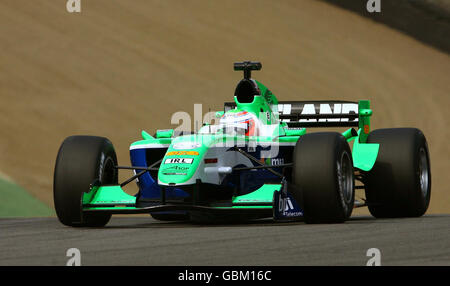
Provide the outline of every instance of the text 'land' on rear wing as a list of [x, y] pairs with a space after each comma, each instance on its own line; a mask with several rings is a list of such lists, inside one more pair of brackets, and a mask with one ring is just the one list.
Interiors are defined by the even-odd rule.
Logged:
[[[282, 122], [286, 122], [289, 127], [360, 127], [359, 112], [359, 108], [369, 108], [369, 102], [367, 101], [354, 102], [350, 101], [279, 101], [277, 105], [272, 106], [272, 112], [277, 115]], [[233, 102], [226, 102], [224, 106], [224, 112], [236, 108], [236, 104]]]

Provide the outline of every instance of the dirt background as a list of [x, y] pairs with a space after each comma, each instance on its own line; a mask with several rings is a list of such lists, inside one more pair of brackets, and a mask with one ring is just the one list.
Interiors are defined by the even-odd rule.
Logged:
[[253, 76], [263, 82], [282, 100], [340, 99], [347, 100], [371, 99], [373, 111], [373, 128], [398, 127], [418, 127], [426, 134], [431, 154], [433, 185], [430, 213], [450, 213], [450, 196], [447, 178], [450, 169], [449, 156], [450, 58], [448, 54], [395, 29], [323, 1], [303, 0], [274, 1], [270, 0], [187, 1], [161, 0], [118, 1], [102, 0], [82, 0], [82, 13], [67, 13], [65, 1], [43, 0], [1, 0], [0, 5], [0, 170], [39, 199], [52, 206], [52, 183], [54, 163], [59, 146], [65, 137], [76, 134], [102, 135], [109, 138], [115, 144], [120, 164], [129, 164], [128, 149], [130, 143], [140, 139], [140, 131], [144, 129], [151, 133], [157, 128], [170, 128], [170, 117], [174, 112], [183, 110], [192, 113], [194, 103], [202, 103], [204, 112], [221, 109], [223, 102], [231, 100], [235, 85], [242, 75], [232, 71], [232, 62], [242, 60], [257, 60], [263, 63], [263, 70]]

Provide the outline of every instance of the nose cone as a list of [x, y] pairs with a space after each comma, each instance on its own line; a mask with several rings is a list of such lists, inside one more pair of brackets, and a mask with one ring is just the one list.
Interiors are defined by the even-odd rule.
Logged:
[[162, 185], [187, 184], [195, 183], [196, 177], [195, 175], [201, 163], [203, 157], [207, 150], [207, 146], [202, 142], [202, 138], [197, 135], [189, 135], [175, 138], [166, 153], [161, 163], [158, 173], [158, 183]]

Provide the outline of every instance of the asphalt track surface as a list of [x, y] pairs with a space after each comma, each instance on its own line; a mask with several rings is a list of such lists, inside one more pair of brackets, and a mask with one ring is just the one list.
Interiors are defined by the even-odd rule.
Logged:
[[366, 256], [368, 248], [378, 248], [381, 252], [381, 265], [450, 265], [450, 215], [429, 215], [419, 218], [393, 219], [376, 219], [365, 216], [354, 217], [344, 224], [307, 225], [302, 222], [280, 223], [266, 220], [243, 224], [212, 225], [172, 222], [161, 222], [145, 217], [114, 217], [106, 227], [93, 229], [64, 227], [54, 218], [0, 219], [0, 265], [65, 265], [68, 259], [66, 253], [69, 248], [78, 248], [81, 253], [81, 265], [177, 265], [182, 266], [209, 265], [231, 265], [235, 266], [248, 265], [348, 265], [365, 266], [370, 257]]

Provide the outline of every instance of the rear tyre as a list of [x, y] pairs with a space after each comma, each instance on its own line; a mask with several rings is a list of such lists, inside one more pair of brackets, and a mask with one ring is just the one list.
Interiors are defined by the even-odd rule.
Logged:
[[118, 171], [113, 167], [117, 165], [116, 153], [112, 144], [108, 139], [102, 137], [88, 136], [72, 136], [65, 139], [60, 148], [57, 156], [54, 173], [54, 204], [57, 216], [61, 223], [68, 226], [93, 227], [100, 227], [106, 225], [111, 218], [111, 214], [93, 213], [82, 213], [82, 199], [83, 193], [88, 192], [91, 184], [97, 182], [103, 185], [108, 184], [118, 184]]
[[431, 193], [431, 174], [428, 148], [425, 136], [420, 130], [413, 128], [394, 128], [392, 129], [381, 129], [371, 132], [368, 137], [368, 143], [379, 143], [380, 145], [378, 156], [375, 164], [372, 170], [368, 172], [365, 179], [366, 197], [370, 213], [375, 217], [380, 218], [409, 217], [415, 217], [422, 216], [426, 211], [429, 204]]
[[304, 218], [306, 223], [341, 223], [349, 218], [353, 209], [354, 201], [354, 185], [353, 164], [351, 152], [348, 144], [346, 140], [341, 134], [332, 132], [326, 132], [322, 133], [313, 133], [301, 136], [296, 145], [294, 151], [292, 176], [293, 184], [291, 192], [296, 200], [300, 203], [304, 213]]

